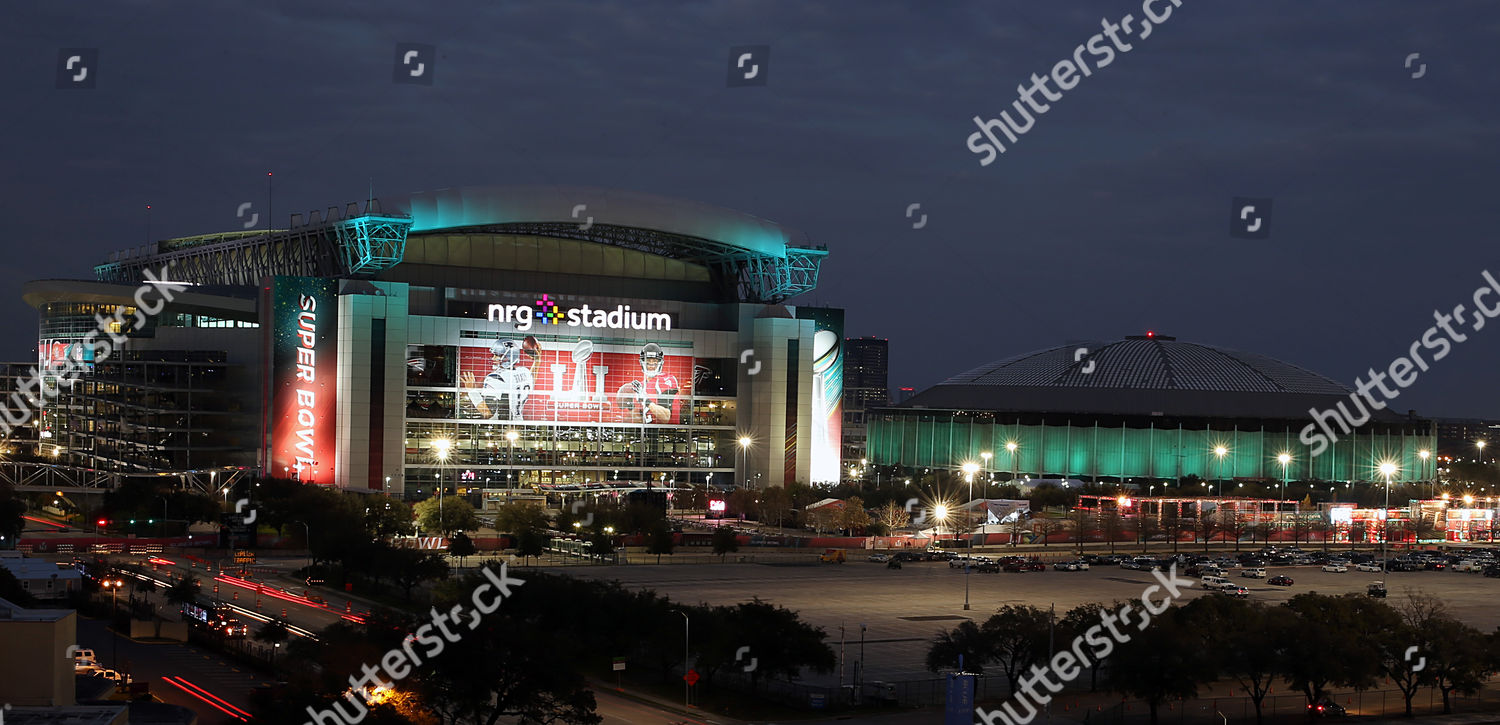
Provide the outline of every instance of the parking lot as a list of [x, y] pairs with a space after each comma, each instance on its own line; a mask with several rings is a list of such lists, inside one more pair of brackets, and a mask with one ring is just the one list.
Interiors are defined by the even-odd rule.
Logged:
[[[844, 626], [844, 683], [851, 682], [860, 650], [860, 624], [864, 624], [865, 681], [934, 678], [922, 665], [931, 637], [967, 618], [981, 621], [1004, 604], [1055, 605], [1058, 615], [1079, 604], [1133, 600], [1155, 580], [1150, 572], [1098, 565], [1085, 572], [1041, 571], [1018, 573], [968, 573], [970, 610], [964, 610], [966, 572], [943, 561], [905, 562], [900, 570], [866, 560], [868, 552], [850, 550], [847, 564], [821, 564], [817, 552], [785, 557], [783, 562], [570, 568], [562, 571], [574, 576], [617, 580], [627, 587], [652, 589], [679, 602], [725, 605], [757, 598], [798, 611], [804, 620], [828, 632], [836, 654], [840, 648], [840, 625]], [[1485, 632], [1500, 626], [1500, 613], [1492, 605], [1500, 589], [1500, 579], [1447, 570], [1386, 573], [1390, 604], [1397, 605], [1410, 590], [1440, 597], [1455, 615]], [[1291, 587], [1270, 586], [1266, 580], [1241, 578], [1237, 569], [1228, 571], [1227, 578], [1250, 589], [1249, 599], [1278, 605], [1296, 594], [1312, 591], [1325, 594], [1364, 593], [1371, 582], [1383, 579], [1381, 574], [1356, 571], [1352, 565], [1347, 573], [1324, 572], [1319, 565], [1285, 566], [1267, 564], [1267, 577], [1286, 575], [1295, 581]], [[839, 682], [838, 671], [808, 679], [818, 684]], [[1184, 601], [1202, 596], [1222, 596], [1195, 587], [1184, 594]]]

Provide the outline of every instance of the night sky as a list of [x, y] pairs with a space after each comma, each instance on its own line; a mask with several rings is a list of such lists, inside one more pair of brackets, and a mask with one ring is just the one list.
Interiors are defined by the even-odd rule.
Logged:
[[[19, 295], [29, 278], [88, 278], [110, 250], [139, 245], [150, 239], [242, 229], [241, 203], [265, 217], [266, 171], [275, 172], [274, 219], [365, 198], [468, 185], [549, 184], [621, 188], [723, 205], [795, 228], [831, 250], [818, 291], [794, 302], [846, 307], [848, 334], [890, 338], [892, 386], [924, 387], [989, 360], [1080, 339], [1156, 333], [1278, 357], [1350, 385], [1369, 368], [1385, 369], [1433, 324], [1433, 311], [1471, 302], [1485, 268], [1500, 277], [1497, 192], [1500, 6], [1492, 2], [1185, 1], [1147, 37], [1121, 36], [1132, 48], [1067, 91], [988, 167], [965, 145], [976, 123], [1009, 108], [1033, 73], [1046, 75], [1110, 21], [1141, 14], [1140, 2], [859, 1], [717, 2], [167, 2], [53, 3], [33, 1], [6, 4], [0, 193], [8, 224], [0, 273], [0, 356], [33, 360], [37, 318]], [[1390, 406], [1432, 416], [1500, 416], [1499, 319], [1437, 361]], [[1233, 197], [1272, 198], [1267, 239], [1230, 236]], [[769, 45], [763, 86], [728, 87], [731, 47]], [[394, 82], [397, 43], [435, 46], [430, 85]], [[98, 48], [92, 88], [59, 88], [62, 48]]]

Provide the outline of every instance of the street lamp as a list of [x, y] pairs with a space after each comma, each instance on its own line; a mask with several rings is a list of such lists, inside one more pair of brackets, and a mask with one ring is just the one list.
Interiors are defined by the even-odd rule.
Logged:
[[1010, 456], [1012, 467], [1012, 478], [1010, 481], [1011, 485], [1015, 485], [1015, 481], [1017, 474], [1017, 457], [1016, 453], [1019, 445], [1014, 441], [1010, 441], [1006, 443], [1006, 448]]
[[1281, 529], [1282, 523], [1282, 515], [1286, 498], [1287, 476], [1287, 467], [1291, 459], [1291, 454], [1284, 452], [1278, 455], [1277, 459], [1282, 468], [1282, 481], [1280, 495], [1280, 500], [1277, 511], [1277, 527]]
[[[1423, 462], [1422, 465], [1421, 477], [1427, 477], [1426, 468], [1426, 463], [1430, 455], [1430, 451], [1425, 449], [1419, 451], [1419, 455]], [[1435, 480], [1429, 478], [1430, 482], [1429, 496], [1432, 497], [1435, 490]]]
[[510, 483], [513, 465], [513, 457], [514, 445], [519, 436], [516, 430], [510, 430], [506, 432], [505, 437], [508, 443], [507, 466], [507, 488], [511, 488]]
[[987, 451], [979, 453], [984, 462], [985, 484], [986, 499], [988, 496], [988, 486], [992, 479], [992, 477], [989, 472], [990, 470], [990, 463], [993, 453]]
[[744, 473], [746, 477], [745, 481], [747, 486], [749, 485], [748, 466], [748, 448], [753, 442], [749, 436], [740, 436], [737, 441], [738, 445], [737, 452], [744, 459]]
[[1483, 453], [1486, 443], [1483, 439], [1476, 442], [1478, 450], [1478, 462], [1482, 464], [1483, 462]]
[[[969, 544], [971, 554], [965, 560], [965, 597], [964, 610], [970, 610], [969, 593], [969, 573], [971, 568], [973, 539], [972, 532], [972, 524], [968, 520], [971, 514], [966, 512], [966, 528], [968, 528]], [[965, 462], [962, 467], [969, 486], [969, 497], [966, 511], [971, 511], [973, 504], [972, 488], [974, 475], [979, 469], [978, 465], [972, 462]]]
[[1389, 530], [1389, 500], [1391, 481], [1391, 477], [1398, 469], [1392, 461], [1384, 461], [1379, 464], [1379, 471], [1385, 478], [1386, 483], [1384, 508], [1381, 515], [1382, 523], [1382, 573], [1386, 572], [1388, 568], [1386, 546]]
[[1223, 468], [1224, 456], [1227, 454], [1228, 450], [1225, 446], [1220, 445], [1215, 447], [1214, 452], [1218, 460], [1218, 495], [1222, 498]]
[[439, 495], [439, 535], [443, 533], [445, 522], [443, 512], [443, 502], [444, 486], [441, 476], [442, 467], [446, 462], [449, 456], [452, 445], [452, 440], [445, 438], [433, 439], [431, 444], [439, 463], [438, 483]]

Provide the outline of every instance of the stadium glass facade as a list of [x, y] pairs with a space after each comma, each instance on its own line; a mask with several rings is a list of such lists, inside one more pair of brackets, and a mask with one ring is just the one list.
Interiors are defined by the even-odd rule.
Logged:
[[[1394, 480], [1427, 480], [1434, 477], [1435, 457], [1423, 458], [1419, 452], [1436, 450], [1430, 424], [1415, 420], [1410, 426], [1380, 425], [1359, 429], [1314, 458], [1297, 438], [1304, 421], [1281, 423], [1270, 421], [1227, 425], [1205, 421], [1054, 416], [1018, 416], [975, 412], [889, 409], [872, 414], [869, 440], [870, 457], [879, 464], [956, 469], [966, 462], [981, 462], [981, 453], [990, 452], [992, 471], [1037, 477], [1076, 477], [1086, 479], [1179, 479], [1190, 474], [1206, 480], [1244, 478], [1276, 480], [1283, 476], [1280, 454], [1291, 455], [1285, 473], [1288, 480], [1369, 481], [1379, 479], [1378, 464], [1388, 461], [1396, 463], [1401, 473]], [[1222, 458], [1214, 452], [1221, 447], [1226, 451]], [[1012, 460], [1008, 444], [1016, 443]]]

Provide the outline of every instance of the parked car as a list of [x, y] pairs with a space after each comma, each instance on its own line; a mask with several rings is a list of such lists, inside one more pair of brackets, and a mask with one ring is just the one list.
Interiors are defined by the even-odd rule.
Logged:
[[1139, 570], [1143, 568], [1135, 559], [1124, 559], [1119, 563], [1120, 569]]
[[1341, 563], [1331, 562], [1322, 566], [1322, 571], [1336, 573], [1345, 573], [1348, 571], [1347, 566]]
[[1315, 701], [1307, 706], [1310, 716], [1315, 717], [1343, 717], [1347, 715], [1344, 707], [1338, 704], [1331, 699], [1325, 696]]
[[996, 561], [985, 560], [974, 564], [973, 569], [978, 572], [989, 573], [996, 573], [1000, 571], [1000, 566]]
[[1256, 578], [1261, 579], [1266, 578], [1267, 574], [1266, 570], [1263, 568], [1247, 568], [1241, 571], [1240, 576], [1243, 578]]
[[1387, 595], [1387, 590], [1384, 582], [1378, 581], [1370, 584], [1367, 588], [1367, 596], [1379, 598], [1385, 598]]
[[1362, 572], [1374, 572], [1379, 573], [1383, 570], [1380, 564], [1372, 562], [1364, 562], [1356, 565], [1356, 570]]
[[1483, 575], [1486, 577], [1500, 577], [1500, 565], [1489, 565], [1483, 571]]
[[1068, 561], [1060, 561], [1053, 564], [1053, 569], [1057, 571], [1077, 571], [1079, 570], [1076, 562]]
[[869, 554], [868, 561], [878, 563], [884, 563], [891, 560], [891, 556], [886, 553], [877, 552], [870, 555]]
[[1292, 586], [1294, 582], [1292, 578], [1282, 575], [1277, 575], [1279, 576], [1272, 577], [1268, 580], [1268, 584], [1278, 586]]
[[1078, 571], [1090, 571], [1090, 562], [1083, 560], [1077, 560], [1073, 562], [1076, 566]]
[[1235, 585], [1231, 584], [1230, 586], [1221, 588], [1217, 591], [1230, 596], [1243, 598], [1249, 596], [1250, 590], [1243, 586]]

